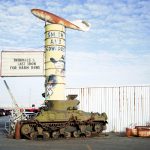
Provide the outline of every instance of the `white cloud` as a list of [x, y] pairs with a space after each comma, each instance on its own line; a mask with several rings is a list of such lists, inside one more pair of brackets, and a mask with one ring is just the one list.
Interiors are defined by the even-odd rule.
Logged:
[[114, 53], [102, 52], [93, 53], [93, 52], [88, 53], [82, 52], [68, 52], [67, 57], [68, 55], [67, 64], [67, 85], [70, 87], [75, 87], [96, 86], [100, 86], [105, 85], [109, 86], [118, 85], [131, 85], [150, 84], [146, 81], [148, 81], [148, 75], [150, 75], [150, 70], [148, 66], [149, 66], [150, 62], [150, 55], [140, 55], [142, 56], [137, 55], [127, 52]]
[[[144, 85], [150, 84], [149, 81], [150, 71], [149, 67], [150, 61], [150, 55], [141, 54], [140, 56], [129, 52], [111, 53], [104, 51], [100, 51], [96, 53], [94, 52], [82, 52], [84, 51], [78, 52], [80, 51], [67, 51], [66, 66], [66, 83], [67, 87], [72, 87], [70, 88], [79, 87], [92, 87], [111, 86]], [[30, 106], [28, 105], [34, 103], [37, 105], [41, 104], [44, 100], [41, 95], [44, 90], [44, 77], [38, 78], [36, 77], [32, 78], [25, 78], [5, 78], [9, 85], [19, 105], [26, 106]], [[4, 85], [2, 77], [0, 80], [0, 97], [1, 105], [11, 105], [11, 99]]]
[[[0, 36], [1, 34], [0, 43], [0, 49], [7, 50], [26, 50], [28, 46], [32, 49], [39, 48], [43, 50], [44, 44], [44, 22], [32, 15], [29, 9], [35, 8], [44, 9], [64, 18], [71, 20], [78, 19], [83, 19], [87, 20], [92, 24], [90, 32], [82, 32], [70, 30], [67, 29], [66, 43], [67, 59], [67, 68], [66, 72], [67, 76], [66, 81], [68, 87], [77, 87], [109, 85], [149, 84], [150, 68], [149, 70], [150, 58], [150, 29], [150, 1], [142, 1], [132, 0], [124, 1], [112, 0], [114, 1], [106, 0], [91, 0], [83, 1], [77, 0], [61, 1], [57, 0], [51, 1], [35, 0], [37, 1], [25, 0], [27, 1], [22, 0], [6, 1], [2, 0], [0, 3]], [[35, 86], [31, 87], [33, 102], [39, 98], [41, 100], [41, 93], [43, 89], [43, 79], [24, 79], [23, 80], [29, 84], [24, 84], [24, 88], [28, 90], [18, 93], [13, 91], [18, 100], [21, 100], [28, 105], [30, 81], [34, 80], [37, 86], [38, 94], [35, 90]], [[17, 79], [8, 79], [11, 87], [20, 90], [19, 82], [22, 82], [22, 79]], [[1, 87], [0, 99], [4, 101], [8, 99], [8, 95], [3, 95], [7, 91], [3, 91], [5, 88], [0, 81]], [[14, 80], [17, 84], [13, 87]], [[28, 93], [27, 96], [23, 93]]]

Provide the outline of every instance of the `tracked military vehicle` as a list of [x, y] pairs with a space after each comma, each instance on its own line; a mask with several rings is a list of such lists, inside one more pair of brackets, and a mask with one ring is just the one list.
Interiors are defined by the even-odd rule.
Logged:
[[84, 136], [87, 137], [92, 137], [90, 136], [95, 135], [97, 136], [101, 134], [104, 129], [105, 131], [107, 122], [107, 117], [106, 113], [98, 114], [100, 113], [93, 113], [85, 112], [81, 110], [78, 110], [77, 107], [79, 105], [79, 101], [76, 99], [76, 95], [69, 95], [66, 101], [50, 101], [46, 102], [46, 107], [43, 109], [41, 111], [38, 115], [33, 118], [29, 120], [24, 120], [20, 121], [20, 125], [21, 125], [20, 129], [21, 137], [24, 138], [32, 139], [33, 140], [38, 138], [42, 138], [46, 140], [51, 138], [52, 139], [57, 139], [61, 137], [68, 138], [75, 137], [75, 138]]

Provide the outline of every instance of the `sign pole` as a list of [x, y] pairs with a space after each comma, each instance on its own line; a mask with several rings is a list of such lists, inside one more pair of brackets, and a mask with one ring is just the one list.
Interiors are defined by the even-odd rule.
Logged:
[[65, 100], [65, 28], [63, 25], [57, 24], [46, 24], [45, 27], [45, 100], [49, 101], [50, 100]]

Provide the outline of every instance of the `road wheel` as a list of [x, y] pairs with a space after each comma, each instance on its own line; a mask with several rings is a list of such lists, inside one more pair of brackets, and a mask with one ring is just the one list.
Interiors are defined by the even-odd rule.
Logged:
[[33, 140], [37, 140], [37, 137], [38, 133], [36, 132], [31, 132], [30, 135], [30, 139]]
[[64, 135], [65, 138], [70, 138], [71, 136], [71, 132], [65, 132]]
[[76, 138], [80, 137], [80, 132], [78, 131], [74, 131], [73, 134], [74, 137]]
[[99, 124], [97, 124], [97, 126], [96, 124], [94, 128], [97, 133], [103, 132], [102, 131], [103, 129], [101, 125]]
[[54, 139], [58, 139], [60, 134], [59, 133], [58, 131], [54, 131], [53, 133], [52, 131], [52, 138]]
[[85, 133], [86, 137], [91, 137], [91, 132], [90, 131], [86, 131]]
[[50, 136], [49, 132], [45, 131], [43, 131], [43, 140], [47, 140], [51, 137]]
[[31, 126], [30, 128], [29, 124], [24, 124], [21, 128], [21, 133], [25, 135], [29, 134], [30, 132], [31, 134]]

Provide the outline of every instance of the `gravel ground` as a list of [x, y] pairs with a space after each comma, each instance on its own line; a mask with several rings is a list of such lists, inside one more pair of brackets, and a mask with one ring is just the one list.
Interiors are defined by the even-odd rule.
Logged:
[[33, 141], [21, 139], [21, 140], [10, 139], [8, 138], [4, 135], [0, 135], [0, 150], [128, 150], [149, 150], [150, 148], [150, 138], [130, 137], [132, 138], [125, 137], [121, 137], [111, 133], [110, 132], [109, 136], [97, 137], [92, 138], [66, 139], [53, 140], [43, 141]]

